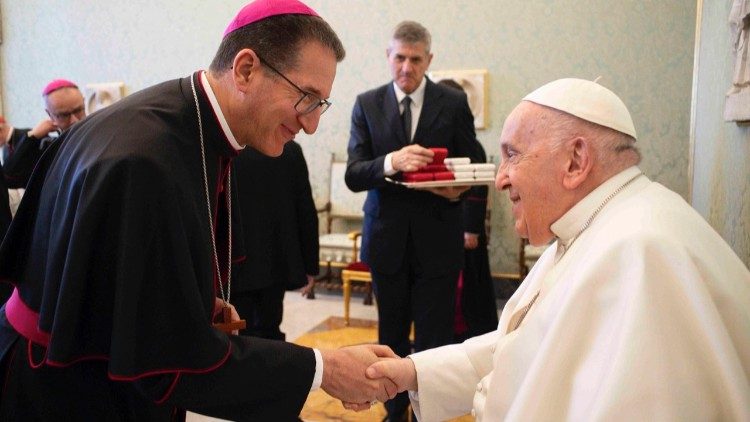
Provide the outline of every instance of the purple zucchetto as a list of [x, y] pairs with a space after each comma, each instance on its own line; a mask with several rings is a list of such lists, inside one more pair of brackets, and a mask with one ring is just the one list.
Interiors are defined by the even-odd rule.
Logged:
[[55, 79], [46, 85], [43, 90], [42, 93], [43, 96], [46, 96], [55, 91], [62, 88], [70, 87], [75, 88], [79, 88], [76, 84], [68, 80], [62, 79]]
[[319, 17], [319, 15], [312, 9], [298, 0], [256, 0], [243, 7], [229, 24], [223, 35], [224, 38], [234, 31], [250, 24], [272, 16], [290, 14], [297, 14], [314, 16]]

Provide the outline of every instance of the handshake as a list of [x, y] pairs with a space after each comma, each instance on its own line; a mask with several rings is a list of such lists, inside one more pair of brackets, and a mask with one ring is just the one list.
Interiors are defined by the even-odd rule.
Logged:
[[361, 345], [347, 347], [335, 350], [320, 350], [323, 360], [323, 375], [321, 387], [328, 394], [341, 400], [346, 409], [358, 411], [369, 409], [371, 405], [379, 401], [383, 402], [393, 398], [398, 393], [408, 390], [417, 390], [416, 370], [410, 358], [399, 358], [388, 346], [380, 345]]

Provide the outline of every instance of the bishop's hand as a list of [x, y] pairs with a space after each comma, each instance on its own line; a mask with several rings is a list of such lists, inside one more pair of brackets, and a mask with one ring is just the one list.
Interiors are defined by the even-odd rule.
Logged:
[[235, 307], [231, 303], [225, 302], [222, 298], [215, 298], [214, 313], [213, 317], [214, 319], [214, 326], [222, 331], [228, 332], [226, 334], [239, 335], [239, 329], [245, 329], [245, 321], [241, 319]]
[[387, 378], [371, 379], [366, 376], [365, 372], [370, 365], [383, 358], [398, 358], [389, 347], [382, 345], [360, 345], [346, 347], [335, 350], [321, 350], [324, 371], [321, 387], [327, 393], [343, 402], [356, 403], [370, 403], [376, 401], [384, 402], [394, 397], [396, 393], [396, 385]]
[[45, 138], [49, 133], [58, 129], [54, 122], [49, 119], [43, 119], [32, 129], [26, 135], [39, 139]]

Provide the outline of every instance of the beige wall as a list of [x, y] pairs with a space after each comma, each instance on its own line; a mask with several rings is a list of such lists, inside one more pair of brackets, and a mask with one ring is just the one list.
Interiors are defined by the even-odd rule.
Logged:
[[731, 85], [734, 59], [732, 55], [728, 20], [732, 0], [705, 0], [702, 5], [698, 47], [698, 61], [695, 77], [695, 88], [692, 193], [692, 204], [727, 241], [746, 265], [750, 267], [750, 126], [723, 121], [725, 94]]
[[[311, 169], [311, 179], [317, 203], [324, 204], [328, 189], [328, 162], [331, 152], [345, 158], [351, 108], [356, 94], [390, 80], [385, 61], [385, 48], [391, 28], [402, 19], [418, 19], [433, 32], [433, 70], [486, 68], [489, 72], [489, 126], [477, 134], [490, 155], [498, 154], [497, 142], [504, 117], [526, 93], [544, 83], [562, 77], [601, 78], [601, 83], [619, 93], [632, 112], [644, 154], [643, 171], [687, 198], [691, 88], [696, 7], [694, 0], [532, 0], [309, 0], [309, 4], [330, 21], [348, 48], [348, 57], [339, 68], [332, 95], [333, 107], [324, 117], [317, 135], [300, 138]], [[30, 126], [44, 116], [38, 91], [50, 78], [65, 77], [81, 83], [124, 81], [130, 93], [168, 78], [180, 77], [208, 65], [226, 24], [245, 0], [200, 1], [196, 0], [2, 0], [3, 43], [0, 47], [3, 105], [10, 122]], [[516, 241], [505, 194], [494, 194], [491, 260], [493, 271], [515, 272]]]

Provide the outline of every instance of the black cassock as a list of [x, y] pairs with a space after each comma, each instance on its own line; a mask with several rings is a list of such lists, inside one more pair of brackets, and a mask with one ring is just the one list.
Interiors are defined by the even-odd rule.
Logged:
[[293, 141], [285, 144], [282, 154], [278, 157], [269, 157], [249, 147], [242, 151], [233, 162], [233, 187], [237, 189], [241, 209], [242, 236], [246, 259], [235, 267], [233, 275], [232, 302], [242, 318], [247, 320], [247, 329], [240, 332], [271, 339], [285, 339], [285, 334], [280, 331], [279, 326], [283, 318], [283, 300], [285, 290], [297, 289], [307, 284], [306, 274], [316, 275], [319, 271], [318, 216], [311, 190], [307, 165], [301, 146]]
[[[0, 353], [2, 357], [0, 420], [178, 420], [186, 410], [233, 420], [296, 420], [309, 391], [315, 370], [315, 357], [311, 349], [276, 341], [227, 335], [212, 327], [212, 315], [217, 292], [202, 172], [197, 116], [189, 77], [164, 83], [138, 92], [92, 115], [75, 125], [47, 150], [31, 178], [19, 210], [0, 249], [0, 279], [16, 285], [16, 292], [0, 313]], [[223, 134], [196, 73], [194, 77], [202, 115], [212, 210], [216, 211], [221, 180], [235, 152]], [[227, 242], [219, 207], [218, 249]]]

